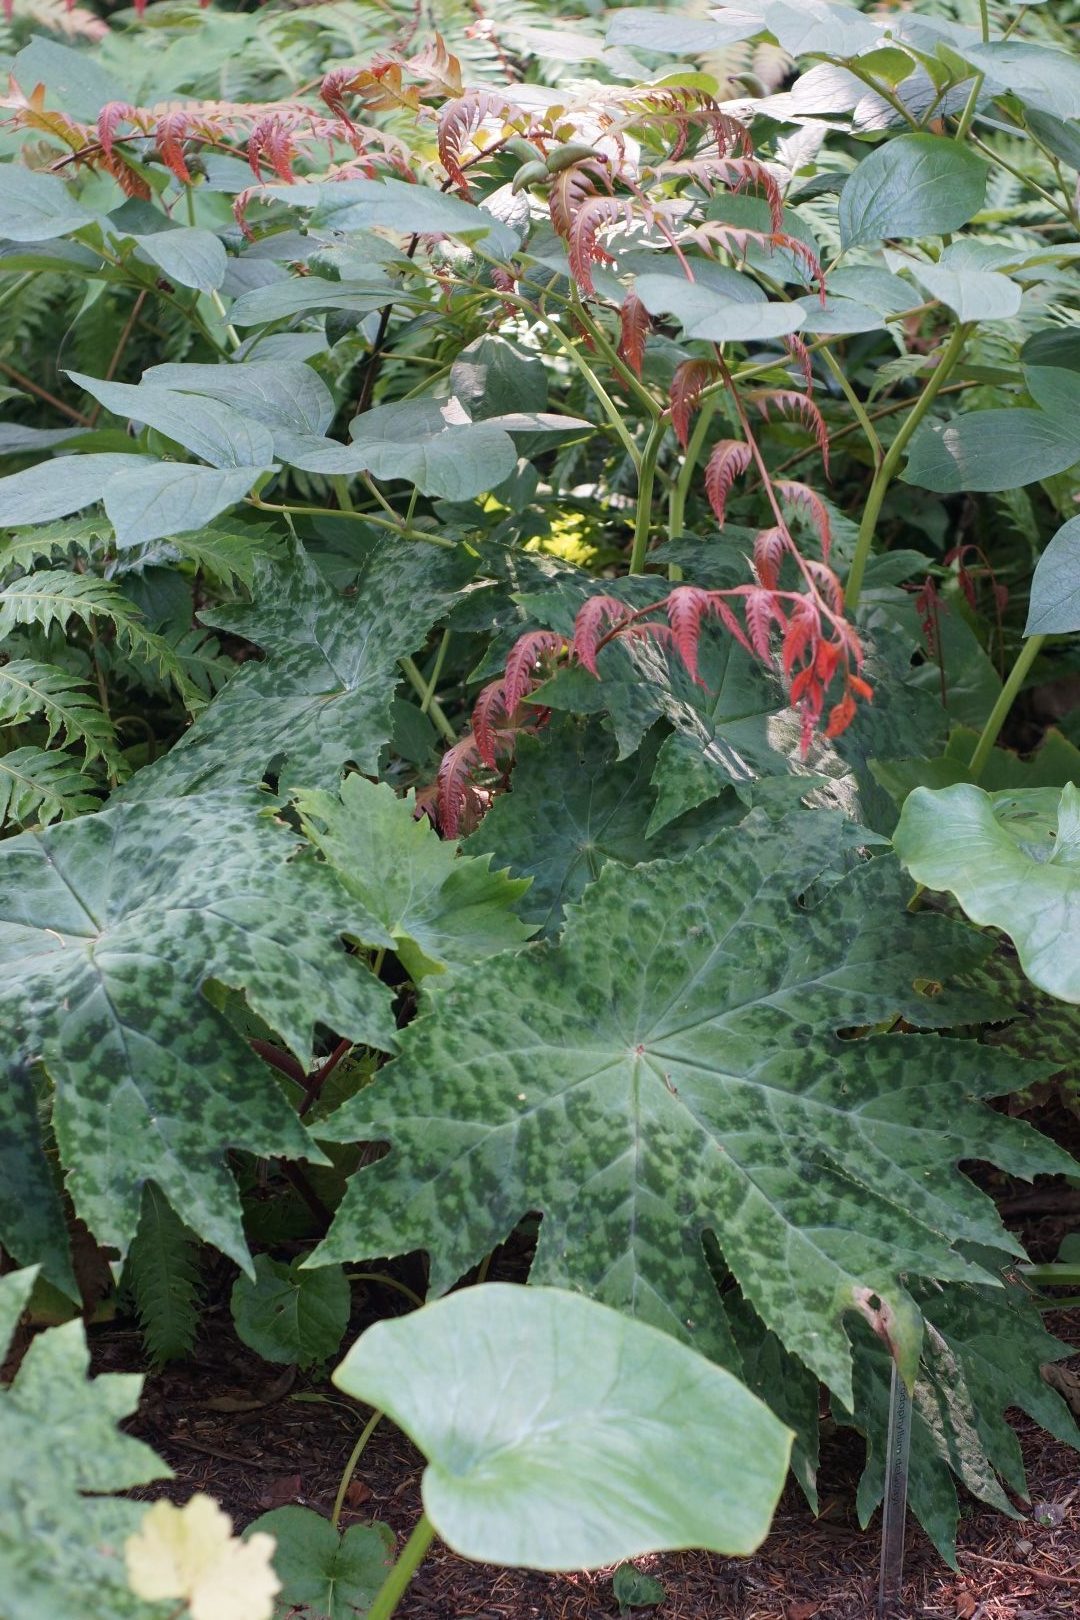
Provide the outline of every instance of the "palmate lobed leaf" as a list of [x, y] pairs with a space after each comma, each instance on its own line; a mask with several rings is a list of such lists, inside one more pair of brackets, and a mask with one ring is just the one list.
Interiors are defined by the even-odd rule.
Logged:
[[529, 886], [528, 878], [511, 878], [506, 871], [490, 870], [490, 857], [458, 856], [456, 841], [440, 839], [426, 819], [416, 820], [412, 798], [400, 799], [389, 785], [350, 775], [343, 781], [340, 797], [318, 790], [295, 795], [306, 835], [320, 850], [367, 919], [360, 937], [365, 945], [393, 949], [413, 979], [521, 945], [535, 931], [521, 921], [512, 908]]
[[380, 751], [391, 732], [390, 704], [399, 678], [398, 659], [413, 653], [477, 565], [475, 557], [447, 549], [386, 540], [358, 563], [356, 582], [346, 594], [328, 584], [304, 550], [294, 542], [281, 560], [257, 558], [252, 602], [201, 614], [205, 624], [248, 638], [266, 651], [265, 661], [245, 663], [166, 757], [139, 772], [123, 796], [148, 798], [258, 781], [274, 762], [281, 763], [282, 781], [314, 787], [335, 787], [347, 762], [374, 775]]
[[977, 1102], [1016, 1086], [1016, 1065], [983, 1048], [929, 1034], [840, 1038], [894, 1018], [937, 1029], [987, 1012], [920, 987], [981, 961], [986, 942], [943, 918], [904, 915], [905, 883], [890, 857], [867, 862], [811, 906], [798, 898], [838, 860], [842, 819], [806, 811], [775, 825], [758, 813], [684, 860], [605, 870], [570, 915], [559, 947], [540, 946], [478, 966], [467, 985], [438, 991], [401, 1038], [401, 1057], [378, 1082], [319, 1127], [321, 1137], [390, 1141], [391, 1154], [354, 1178], [315, 1263], [429, 1248], [434, 1289], [447, 1288], [532, 1209], [544, 1213], [533, 1279], [579, 1288], [689, 1340], [729, 1365], [739, 1365], [702, 1244], [709, 1231], [756, 1313], [841, 1399], [851, 1401], [850, 1350], [842, 1319], [877, 1294], [887, 1310], [902, 1368], [914, 1372], [921, 1326], [901, 1275], [970, 1279], [984, 1274], [955, 1247], [960, 1239], [1016, 1252], [988, 1199], [954, 1169], [958, 1159], [986, 1158], [1023, 1176], [1073, 1166], [1062, 1150]]
[[122, 805], [47, 831], [22, 834], [0, 846], [0, 1057], [9, 1077], [1, 1095], [2, 1133], [21, 1173], [0, 1195], [0, 1225], [11, 1253], [43, 1258], [57, 1285], [69, 1288], [61, 1212], [40, 1145], [32, 1067], [40, 1061], [54, 1086], [52, 1120], [74, 1207], [100, 1241], [125, 1252], [137, 1227], [143, 1183], [155, 1181], [192, 1230], [248, 1267], [236, 1189], [221, 1160], [228, 1145], [263, 1154], [321, 1157], [268, 1070], [201, 992], [210, 979], [239, 990], [303, 1063], [310, 1064], [315, 1021], [386, 1050], [395, 1043], [389, 993], [341, 945], [354, 923], [352, 903], [327, 869], [299, 855], [301, 843], [275, 816], [266, 796], [250, 790], [147, 805]]

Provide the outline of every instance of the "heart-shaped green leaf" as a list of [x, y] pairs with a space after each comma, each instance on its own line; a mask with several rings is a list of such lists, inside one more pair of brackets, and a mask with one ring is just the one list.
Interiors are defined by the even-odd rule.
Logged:
[[672, 1338], [583, 1297], [559, 1290], [496, 1284], [466, 1289], [399, 1319], [378, 1322], [360, 1337], [333, 1378], [349, 1394], [388, 1413], [429, 1458], [422, 1485], [425, 1511], [440, 1536], [456, 1551], [478, 1561], [552, 1570], [598, 1567], [655, 1550], [702, 1547], [727, 1555], [751, 1553], [765, 1536], [787, 1469], [792, 1434], [734, 1377]]
[[232, 1321], [241, 1340], [268, 1361], [306, 1366], [326, 1362], [337, 1351], [348, 1323], [350, 1308], [350, 1286], [341, 1268], [332, 1266], [313, 1271], [300, 1270], [298, 1259], [287, 1265], [262, 1254], [255, 1259], [255, 1279], [240, 1275], [231, 1293]]
[[265, 1532], [275, 1537], [274, 1568], [282, 1584], [279, 1596], [280, 1613], [301, 1620], [358, 1620], [366, 1613], [385, 1578], [394, 1550], [394, 1535], [386, 1524], [352, 1525], [342, 1535], [325, 1517], [311, 1509], [297, 1505], [287, 1505], [262, 1515], [245, 1532], [245, 1538]]

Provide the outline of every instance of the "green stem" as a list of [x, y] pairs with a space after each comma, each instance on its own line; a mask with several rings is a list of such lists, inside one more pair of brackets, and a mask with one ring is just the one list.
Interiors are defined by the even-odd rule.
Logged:
[[426, 1553], [435, 1535], [435, 1531], [426, 1514], [422, 1514], [406, 1544], [379, 1591], [367, 1613], [367, 1620], [390, 1620], [396, 1611], [399, 1603], [411, 1579]]
[[436, 728], [447, 742], [452, 745], [457, 743], [458, 737], [437, 700], [428, 693], [428, 684], [411, 656], [399, 659], [399, 665], [403, 672], [422, 702], [426, 699], [428, 705], [427, 712]]
[[375, 1410], [363, 1429], [347, 1461], [340, 1480], [330, 1520], [335, 1531], [338, 1527], [346, 1493], [361, 1455], [384, 1414], [379, 1410]]
[[990, 28], [988, 0], [979, 0], [980, 23], [983, 43], [989, 43], [990, 37]]
[[956, 327], [926, 388], [901, 426], [892, 444], [878, 467], [868, 494], [845, 592], [845, 607], [850, 614], [858, 604], [867, 562], [869, 558], [881, 509], [890, 485], [907, 445], [960, 358], [969, 332], [969, 325], [961, 324]]
[[1044, 635], [1032, 635], [1024, 644], [980, 735], [971, 759], [969, 769], [973, 781], [978, 781], [1015, 700], [1034, 661], [1038, 655], [1045, 639]]
[[599, 351], [603, 353], [609, 364], [618, 375], [629, 392], [635, 396], [649, 417], [654, 419], [660, 414], [661, 408], [648, 390], [633, 371], [620, 357], [600, 325], [592, 320], [577, 292], [576, 284], [572, 283], [570, 305], [577, 319], [584, 328]]
[[457, 543], [430, 532], [403, 528], [399, 520], [392, 521], [370, 512], [363, 513], [328, 507], [267, 502], [256, 496], [249, 496], [247, 500], [256, 510], [281, 513], [287, 515], [313, 515], [337, 518], [348, 517], [392, 531], [401, 539], [420, 540], [447, 549], [455, 549]]
[[672, 485], [669, 500], [669, 538], [675, 540], [683, 533], [685, 525], [685, 510], [690, 487], [720, 396], [714, 396], [702, 402], [685, 451], [682, 465]]
[[1070, 207], [1062, 202], [1027, 174], [1006, 159], [997, 151], [982, 140], [979, 136], [971, 134], [971, 143], [991, 161], [1008, 172], [1023, 185], [1038, 195], [1058, 214], [1072, 225], [1076, 222]]
[[241, 345], [241, 340], [234, 326], [229, 322], [224, 303], [217, 289], [211, 289], [209, 294], [210, 300], [223, 325], [229, 341], [234, 351], [239, 349]]
[[388, 1273], [376, 1272], [349, 1272], [348, 1276], [350, 1281], [372, 1284], [392, 1289], [400, 1293], [419, 1309], [425, 1302], [418, 1293], [409, 1286]]
[[984, 74], [978, 71], [974, 77], [970, 91], [955, 132], [954, 139], [958, 142], [965, 140], [971, 128], [979, 95], [984, 82]]
[[431, 674], [427, 682], [425, 691], [422, 697], [420, 708], [422, 713], [427, 714], [433, 701], [439, 677], [441, 673], [449, 643], [450, 631], [447, 627], [443, 632], [437, 652]]
[[639, 463], [634, 537], [629, 568], [630, 574], [639, 574], [644, 572], [652, 525], [652, 510], [657, 458], [667, 430], [667, 423], [662, 418], [653, 423], [648, 435]]
[[884, 454], [882, 445], [865, 408], [852, 387], [843, 370], [827, 346], [823, 346], [818, 352], [844, 394], [858, 423], [862, 428], [874, 459], [875, 467], [880, 467]]

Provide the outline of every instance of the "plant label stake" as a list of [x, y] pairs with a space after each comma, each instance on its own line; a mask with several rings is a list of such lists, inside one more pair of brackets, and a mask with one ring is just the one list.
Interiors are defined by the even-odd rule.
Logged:
[[894, 1360], [892, 1365], [882, 1526], [882, 1538], [877, 1607], [877, 1620], [891, 1620], [900, 1615], [911, 1432], [911, 1399]]

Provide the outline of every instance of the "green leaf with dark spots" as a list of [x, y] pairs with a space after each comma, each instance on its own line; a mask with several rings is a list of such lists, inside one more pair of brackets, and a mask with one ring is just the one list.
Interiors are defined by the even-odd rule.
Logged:
[[[395, 1039], [389, 992], [342, 945], [357, 921], [354, 905], [327, 869], [313, 861], [259, 793], [249, 792], [116, 807], [45, 831], [25, 833], [0, 845], [0, 1054], [8, 1079], [0, 1094], [0, 1135], [21, 1146], [29, 1164], [41, 1163], [32, 1088], [34, 1059], [41, 1061], [54, 1087], [53, 1124], [73, 1204], [99, 1241], [125, 1253], [138, 1224], [143, 1185], [152, 1179], [193, 1231], [247, 1266], [237, 1191], [222, 1159], [229, 1146], [264, 1155], [321, 1158], [272, 1074], [202, 992], [212, 980], [239, 990], [306, 1068], [310, 1066], [315, 1021], [353, 1039], [389, 1050]], [[34, 1259], [19, 1225], [5, 1238], [19, 1259]]]
[[275, 763], [285, 784], [335, 787], [347, 762], [376, 775], [379, 754], [391, 731], [391, 701], [400, 676], [397, 660], [413, 653], [475, 567], [475, 558], [438, 548], [386, 540], [358, 562], [356, 581], [345, 593], [328, 585], [307, 553], [294, 543], [284, 562], [257, 559], [252, 602], [202, 614], [205, 624], [249, 639], [265, 650], [265, 660], [245, 663], [168, 755], [139, 773], [123, 796], [145, 798], [204, 790], [232, 783], [256, 784]]
[[[135, 1598], [128, 1588], [123, 1557], [123, 1540], [136, 1529], [145, 1505], [104, 1495], [170, 1476], [170, 1470], [144, 1443], [119, 1431], [118, 1423], [134, 1414], [142, 1383], [141, 1376], [111, 1373], [88, 1381], [89, 1358], [82, 1321], [73, 1321], [34, 1337], [9, 1388], [0, 1388], [0, 1591], [4, 1620], [153, 1620], [162, 1611]], [[33, 1270], [11, 1274], [0, 1280], [0, 1361], [33, 1281]]]
[[506, 871], [490, 870], [490, 857], [458, 855], [456, 841], [440, 839], [426, 819], [417, 820], [412, 799], [400, 799], [387, 783], [374, 784], [355, 774], [344, 780], [340, 797], [321, 791], [301, 792], [295, 797], [308, 838], [318, 847], [367, 919], [358, 937], [364, 945], [393, 949], [415, 982], [429, 972], [437, 972], [520, 945], [536, 930], [523, 923], [513, 909], [529, 886], [528, 878], [511, 878]]
[[1016, 1063], [978, 1047], [924, 1033], [840, 1038], [899, 1018], [936, 1029], [984, 1016], [962, 997], [924, 992], [987, 954], [984, 940], [942, 917], [905, 914], [908, 889], [894, 861], [881, 856], [834, 881], [852, 827], [838, 816], [803, 811], [775, 825], [760, 812], [681, 861], [606, 868], [570, 914], [561, 942], [495, 958], [423, 1001], [420, 1015], [401, 1036], [402, 1057], [318, 1129], [332, 1140], [389, 1141], [390, 1154], [353, 1177], [318, 1262], [430, 1250], [432, 1290], [445, 1291], [532, 1210], [543, 1214], [533, 1279], [580, 1289], [739, 1364], [702, 1242], [709, 1231], [761, 1321], [845, 1400], [850, 1397], [850, 1351], [842, 1319], [876, 1292], [897, 1320], [897, 1355], [910, 1373], [918, 1357], [919, 1325], [901, 1275], [965, 1278], [984, 1274], [955, 1247], [961, 1239], [1016, 1252], [989, 1199], [951, 1167], [960, 1159], [983, 1158], [1023, 1175], [1073, 1165], [1063, 1151], [978, 1101], [1016, 1086]]

